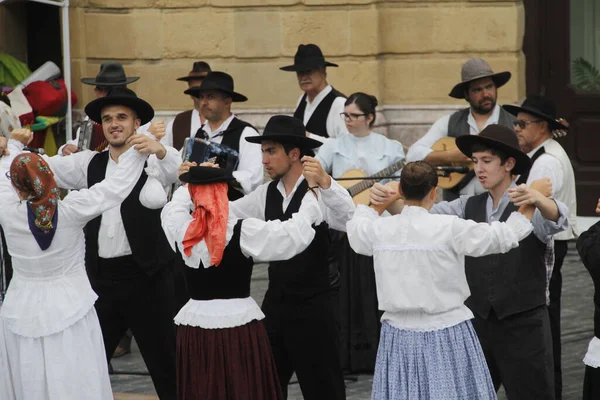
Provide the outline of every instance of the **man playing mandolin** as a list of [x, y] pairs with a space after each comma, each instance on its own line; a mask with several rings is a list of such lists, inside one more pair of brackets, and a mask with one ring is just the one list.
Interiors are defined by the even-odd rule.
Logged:
[[[448, 96], [466, 100], [470, 106], [437, 120], [425, 135], [411, 146], [407, 154], [407, 162], [424, 160], [435, 166], [464, 165], [472, 166], [471, 160], [464, 156], [454, 144], [454, 139], [460, 136], [471, 134], [476, 135], [488, 125], [497, 124], [512, 128], [514, 117], [497, 105], [497, 89], [507, 83], [511, 77], [511, 73], [507, 71], [495, 73], [486, 61], [479, 58], [469, 60], [463, 64], [461, 72], [461, 82], [454, 86]], [[444, 186], [441, 181], [439, 186], [447, 188], [443, 193], [444, 199], [449, 201], [455, 199], [460, 195], [470, 195], [479, 194], [484, 191], [471, 170], [468, 174], [456, 176]]]

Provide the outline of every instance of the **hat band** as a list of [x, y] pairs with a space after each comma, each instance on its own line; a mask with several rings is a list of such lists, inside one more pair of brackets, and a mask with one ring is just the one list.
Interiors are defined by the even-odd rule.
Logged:
[[126, 83], [126, 77], [111, 78], [102, 76], [97, 76], [96, 78], [96, 82], [101, 83]]

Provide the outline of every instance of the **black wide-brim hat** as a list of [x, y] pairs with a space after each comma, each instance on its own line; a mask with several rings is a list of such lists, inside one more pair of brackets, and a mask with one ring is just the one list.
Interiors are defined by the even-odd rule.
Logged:
[[193, 63], [192, 69], [187, 76], [180, 77], [175, 80], [188, 82], [192, 80], [202, 80], [211, 70], [209, 64], [203, 61], [198, 61]]
[[99, 72], [95, 78], [81, 78], [80, 81], [85, 84], [99, 86], [123, 86], [141, 79], [138, 77], [126, 77], [122, 64], [114, 62], [106, 62], [101, 64]]
[[456, 143], [457, 147], [468, 157], [472, 157], [472, 146], [478, 144], [503, 151], [509, 156], [516, 158], [516, 164], [512, 171], [515, 174], [525, 174], [531, 167], [531, 160], [528, 155], [520, 150], [518, 139], [514, 131], [504, 126], [496, 124], [492, 124], [483, 129], [478, 135], [464, 135], [457, 138]]
[[218, 168], [203, 166], [194, 166], [190, 167], [189, 171], [179, 176], [179, 180], [186, 183], [199, 185], [206, 184], [211, 184], [225, 182], [229, 182], [235, 179], [231, 173], [231, 172], [224, 168]]
[[184, 93], [192, 96], [197, 97], [200, 92], [208, 90], [218, 90], [224, 92], [231, 97], [233, 102], [244, 102], [248, 100], [247, 97], [234, 91], [234, 84], [233, 79], [228, 73], [217, 71], [212, 71], [205, 76], [201, 85], [191, 87], [184, 91]]
[[287, 71], [305, 71], [318, 69], [324, 67], [338, 67], [338, 65], [325, 60], [324, 56], [320, 48], [314, 44], [301, 45], [300, 44], [294, 57], [294, 64], [288, 66], [280, 67], [280, 70]]
[[509, 105], [504, 105], [502, 106], [506, 111], [515, 116], [520, 112], [528, 113], [548, 122], [550, 130], [568, 130], [568, 126], [559, 121], [556, 117], [556, 108], [554, 103], [550, 100], [537, 95], [527, 97], [521, 106]]
[[499, 88], [507, 83], [511, 77], [511, 73], [507, 71], [496, 73], [494, 73], [490, 65], [484, 60], [480, 58], [473, 58], [464, 63], [461, 69], [461, 82], [455, 85], [450, 92], [448, 96], [459, 99], [464, 99], [465, 95], [464, 93], [467, 85], [476, 80], [486, 78], [491, 78], [497, 88]]
[[306, 129], [302, 121], [296, 118], [284, 115], [276, 115], [270, 118], [264, 130], [262, 135], [246, 137], [246, 141], [253, 143], [261, 143], [264, 141], [272, 141], [280, 143], [287, 143], [295, 145], [300, 148], [310, 150], [322, 146], [322, 142], [312, 139], [306, 136]]
[[106, 96], [94, 100], [87, 104], [85, 108], [85, 112], [91, 120], [99, 124], [102, 124], [101, 117], [101, 112], [103, 108], [113, 105], [119, 105], [127, 107], [133, 110], [141, 121], [142, 125], [151, 121], [154, 116], [154, 110], [151, 105], [142, 99], [137, 97], [135, 92], [127, 88], [115, 87], [110, 90]]

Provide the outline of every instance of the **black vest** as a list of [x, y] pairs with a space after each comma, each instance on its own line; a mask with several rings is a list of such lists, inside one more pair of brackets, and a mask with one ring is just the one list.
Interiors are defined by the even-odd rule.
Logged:
[[[128, 241], [132, 251], [132, 255], [137, 264], [142, 268], [147, 275], [152, 275], [162, 268], [171, 264], [176, 255], [171, 248], [162, 229], [160, 216], [162, 208], [154, 210], [144, 207], [139, 200], [140, 193], [147, 179], [147, 173], [143, 172], [131, 193], [122, 203], [120, 209], [123, 222]], [[98, 237], [102, 214], [86, 224], [85, 230], [86, 248], [86, 265], [88, 272], [92, 278], [96, 276], [98, 264]], [[105, 151], [95, 155], [89, 163], [87, 179], [89, 187], [104, 180], [109, 159], [109, 152]]]
[[[298, 303], [331, 290], [329, 282], [329, 269], [327, 257], [329, 246], [329, 236], [327, 224], [323, 223], [313, 228], [316, 232], [315, 237], [307, 249], [289, 260], [270, 262], [269, 269], [269, 283], [268, 290], [265, 296], [265, 303], [271, 302], [275, 304], [289, 304]], [[282, 204], [283, 200], [281, 193], [277, 189], [278, 181], [274, 181], [269, 184], [266, 198], [265, 221], [278, 220], [284, 221], [292, 217], [299, 209], [303, 198], [306, 193], [308, 185], [305, 179], [298, 187], [293, 197], [285, 212], [283, 212]]]
[[201, 263], [198, 269], [186, 267], [185, 272], [188, 291], [191, 298], [195, 300], [203, 300], [245, 298], [250, 296], [250, 290], [251, 278], [253, 267], [253, 262], [252, 258], [245, 257], [242, 252], [240, 246], [240, 236], [242, 221], [240, 219], [234, 228], [234, 233], [225, 249], [222, 260], [219, 266], [206, 268]]
[[[327, 118], [332, 105], [334, 101], [337, 97], [346, 97], [340, 92], [339, 92], [332, 87], [332, 89], [318, 105], [311, 116], [306, 125], [306, 130], [311, 133], [325, 137], [329, 137], [326, 126]], [[293, 115], [293, 117], [303, 121], [306, 107], [306, 102], [307, 94], [305, 93], [302, 97], [298, 106]]]
[[191, 119], [193, 110], [188, 110], [178, 114], [177, 114], [173, 122], [172, 130], [173, 132], [173, 147], [178, 150], [182, 148], [186, 138], [190, 137], [191, 125]]
[[[480, 257], [465, 257], [466, 274], [470, 289], [472, 295], [464, 302], [473, 312], [486, 319], [493, 308], [499, 319], [546, 304], [546, 269], [544, 259], [546, 246], [532, 233], [519, 242], [519, 247], [511, 250], [504, 254], [496, 254]], [[487, 222], [486, 203], [489, 193], [482, 193], [468, 199], [465, 209], [465, 218], [479, 222]], [[513, 211], [517, 211], [517, 207], [509, 203], [499, 221], [506, 221]]]
[[[529, 176], [530, 170], [527, 171], [527, 172], [519, 176], [518, 180], [516, 182], [517, 186], [521, 184], [526, 183]], [[541, 148], [537, 150], [531, 158], [532, 165], [539, 157], [545, 153], [545, 150], [543, 146]]]
[[[470, 127], [468, 123], [468, 117], [470, 112], [470, 108], [465, 108], [454, 113], [450, 116], [448, 126], [448, 136], [456, 138], [461, 136], [470, 134]], [[451, 201], [459, 197], [459, 194], [462, 189], [468, 185], [475, 176], [474, 170], [470, 170], [461, 182], [453, 188], [443, 190], [443, 197], [445, 201]], [[498, 124], [511, 129], [513, 128], [513, 122], [517, 119], [513, 115], [500, 108]]]
[[581, 233], [576, 243], [577, 250], [585, 267], [588, 271], [593, 281], [594, 285], [594, 336], [600, 339], [600, 222], [597, 222], [586, 231]]

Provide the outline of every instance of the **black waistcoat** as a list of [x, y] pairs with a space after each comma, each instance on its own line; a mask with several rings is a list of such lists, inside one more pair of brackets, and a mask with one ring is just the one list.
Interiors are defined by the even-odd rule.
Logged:
[[[283, 261], [270, 262], [269, 269], [269, 286], [265, 298], [265, 303], [270, 302], [278, 304], [291, 304], [300, 302], [331, 290], [329, 283], [329, 270], [327, 257], [329, 245], [329, 236], [327, 224], [323, 223], [313, 228], [316, 232], [315, 237], [307, 249], [289, 260]], [[283, 197], [277, 189], [278, 181], [273, 181], [268, 186], [265, 211], [265, 220], [279, 220], [284, 221], [292, 217], [299, 209], [303, 198], [309, 185], [304, 180], [298, 187], [292, 199], [284, 213], [282, 207]]]
[[250, 291], [251, 277], [254, 264], [252, 258], [245, 257], [242, 253], [240, 247], [240, 234], [242, 222], [240, 219], [234, 229], [234, 233], [225, 249], [222, 260], [219, 266], [215, 267], [205, 268], [201, 263], [198, 269], [186, 267], [185, 272], [188, 291], [191, 298], [195, 300], [229, 299], [234, 298], [245, 298], [250, 296]]
[[178, 114], [177, 114], [173, 122], [172, 129], [173, 136], [172, 140], [174, 149], [180, 150], [183, 146], [184, 142], [186, 138], [190, 137], [191, 123], [191, 119], [193, 110], [188, 110]]
[[[340, 92], [339, 92], [332, 87], [332, 89], [318, 105], [311, 116], [306, 125], [306, 130], [311, 133], [325, 137], [329, 137], [326, 126], [327, 118], [332, 105], [334, 101], [337, 97], [346, 97]], [[293, 115], [293, 117], [303, 121], [306, 107], [306, 102], [307, 94], [305, 93], [302, 97], [298, 106]]]
[[[152, 275], [162, 268], [170, 264], [174, 259], [176, 255], [171, 248], [162, 229], [160, 216], [162, 208], [153, 210], [145, 207], [139, 202], [139, 195], [147, 179], [147, 173], [143, 172], [131, 193], [122, 203], [120, 209], [123, 222], [128, 241], [132, 251], [132, 255], [137, 264], [142, 268], [147, 275]], [[98, 264], [98, 237], [102, 215], [88, 222], [85, 228], [86, 250], [86, 266], [91, 277], [95, 277]], [[104, 180], [109, 159], [109, 152], [105, 151], [95, 155], [89, 163], [87, 179], [89, 187]]]
[[[465, 257], [466, 274], [470, 289], [472, 295], [464, 302], [472, 311], [483, 318], [487, 318], [492, 308], [499, 319], [546, 304], [546, 269], [544, 259], [546, 245], [539, 240], [533, 232], [519, 243], [519, 247], [511, 250], [504, 254], [496, 254], [480, 257]], [[465, 219], [469, 219], [479, 222], [487, 222], [486, 203], [489, 193], [483, 193], [468, 199], [465, 209]], [[509, 202], [499, 221], [506, 221], [512, 212], [518, 208]]]
[[594, 333], [595, 337], [600, 338], [600, 222], [597, 222], [586, 231], [581, 233], [576, 243], [577, 250], [585, 267], [588, 271], [593, 281], [594, 285]]

